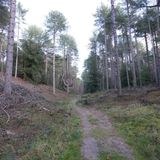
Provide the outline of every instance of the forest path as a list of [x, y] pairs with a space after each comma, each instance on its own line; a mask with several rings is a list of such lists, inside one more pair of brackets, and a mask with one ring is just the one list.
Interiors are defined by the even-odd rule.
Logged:
[[76, 107], [76, 110], [80, 117], [83, 130], [83, 136], [82, 153], [84, 160], [98, 160], [101, 152], [114, 153], [116, 153], [123, 156], [124, 157], [129, 160], [134, 160], [133, 154], [131, 149], [124, 141], [116, 132], [114, 128], [110, 119], [105, 114], [100, 111], [90, 108]]
[[[127, 158], [129, 160], [134, 160], [133, 153], [132, 155], [132, 151], [130, 148], [124, 141], [121, 137], [119, 137], [114, 128], [109, 118], [103, 113], [102, 112], [95, 109], [91, 108], [78, 107], [76, 104], [76, 98], [71, 97], [73, 98], [69, 99], [71, 100], [70, 104], [71, 104], [78, 114], [81, 120], [81, 124], [83, 129], [83, 134], [82, 155], [84, 159], [85, 160], [98, 160], [101, 152], [115, 152], [120, 154]], [[67, 96], [64, 92], [60, 92], [60, 91], [55, 95], [53, 95], [51, 87], [50, 87], [43, 85], [38, 85], [36, 86], [20, 79], [14, 79], [14, 83], [22, 86], [32, 91], [38, 93], [50, 101], [64, 100]]]

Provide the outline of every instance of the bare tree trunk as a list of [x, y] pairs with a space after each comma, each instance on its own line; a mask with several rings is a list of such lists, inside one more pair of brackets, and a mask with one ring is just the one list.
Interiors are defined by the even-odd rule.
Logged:
[[156, 40], [157, 39], [157, 35], [155, 33], [155, 43], [156, 55], [156, 59], [157, 73], [157, 77], [158, 81], [157, 86], [159, 86], [160, 88], [160, 60], [159, 51], [158, 44]]
[[68, 95], [70, 91], [69, 88], [69, 55], [67, 53], [67, 58], [66, 62], [67, 64], [66, 69], [66, 73], [67, 75], [66, 74], [67, 84], [67, 91]]
[[120, 65], [118, 51], [117, 42], [117, 38], [116, 25], [115, 16], [116, 18], [115, 13], [114, 0], [111, 0], [111, 6], [112, 20], [112, 33], [114, 37], [114, 41], [115, 53], [116, 69], [117, 83], [118, 91], [118, 95], [121, 95], [122, 94], [121, 85], [121, 80], [120, 69]]
[[110, 66], [111, 64], [111, 81], [112, 89], [113, 87], [116, 91], [117, 90], [116, 77], [116, 70], [115, 66], [116, 68], [115, 61], [115, 54], [113, 53], [113, 49], [112, 38], [113, 40], [112, 35], [110, 35], [110, 53], [111, 57], [110, 55], [111, 62]]
[[0, 63], [2, 66], [2, 39], [0, 37]]
[[126, 65], [125, 63], [126, 71], [127, 81], [128, 89], [130, 89], [130, 81], [129, 74], [128, 69], [129, 71], [128, 62], [128, 58], [126, 54], [126, 63], [125, 61]]
[[12, 88], [11, 89], [12, 76], [13, 60], [13, 51], [14, 39], [14, 35], [15, 21], [16, 5], [16, 0], [11, 0], [10, 9], [10, 18], [9, 22], [8, 37], [7, 55], [7, 61], [6, 68], [5, 81], [4, 92], [5, 94], [9, 94], [10, 96], [11, 92]]
[[123, 48], [125, 55], [125, 67], [126, 71], [127, 81], [128, 89], [130, 89], [130, 81], [129, 74], [128, 69], [129, 71], [128, 63], [129, 59], [128, 61], [127, 48], [126, 50], [127, 46], [126, 48], [125, 37], [123, 32], [123, 28], [122, 30], [123, 40]]
[[18, 28], [17, 35], [17, 44], [16, 48], [17, 46], [16, 51], [16, 59], [15, 72], [15, 79], [17, 77], [18, 63], [19, 49], [19, 40], [20, 26], [20, 21], [18, 18], [18, 26], [17, 30]]
[[[158, 85], [160, 88], [160, 57], [158, 43], [159, 42], [155, 41], [156, 43], [156, 48], [157, 58], [156, 56], [157, 62], [156, 61], [157, 67], [157, 71], [158, 75], [157, 73], [158, 81]], [[157, 37], [160, 36], [160, 21], [159, 16], [157, 16]], [[157, 15], [159, 15], [160, 11], [159, 10], [159, 5], [157, 8]]]
[[133, 87], [136, 88], [137, 86], [136, 74], [135, 69], [134, 53], [133, 51], [132, 40], [131, 25], [131, 18], [129, 8], [128, 0], [126, 0], [127, 8], [128, 21], [127, 28], [128, 26], [129, 39], [128, 44], [129, 42], [129, 49], [128, 47], [129, 53], [130, 55], [131, 53], [132, 61], [132, 66], [133, 80]]
[[138, 57], [137, 55], [138, 59], [137, 61], [138, 63], [138, 74], [140, 87], [142, 87], [142, 82], [141, 69], [140, 60], [140, 56], [139, 52], [138, 43], [136, 35], [135, 36], [136, 50]]
[[158, 80], [157, 71], [156, 58], [156, 53], [154, 52], [156, 52], [155, 48], [154, 43], [153, 33], [152, 33], [150, 21], [148, 20], [149, 31], [151, 39], [152, 46], [153, 50], [153, 64], [154, 72], [154, 76], [156, 84], [158, 84]]
[[48, 59], [47, 54], [46, 52], [45, 59], [45, 76], [47, 80], [48, 68]]
[[147, 59], [147, 64], [149, 72], [150, 74], [150, 65], [149, 58], [149, 54], [148, 43], [147, 34], [146, 32], [144, 36], [145, 40], [146, 49]]
[[106, 72], [106, 89], [108, 92], [109, 88], [109, 72], [108, 59], [108, 55], [107, 42], [107, 36], [105, 32], [105, 66], [106, 70], [105, 68]]
[[54, 33], [53, 38], [53, 65], [52, 63], [53, 67], [53, 94], [56, 94], [55, 85], [55, 80], [56, 82], [55, 75], [55, 38], [56, 38]]

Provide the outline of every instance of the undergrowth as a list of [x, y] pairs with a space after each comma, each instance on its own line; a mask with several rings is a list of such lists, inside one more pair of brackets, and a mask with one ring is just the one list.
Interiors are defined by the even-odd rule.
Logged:
[[[137, 93], [137, 95], [135, 93], [134, 95], [130, 94], [128, 96], [116, 97], [111, 95], [105, 98], [104, 101], [100, 102], [97, 101], [94, 105], [83, 105], [83, 107], [95, 107], [95, 108], [107, 113], [107, 114], [112, 120], [113, 124], [117, 130], [118, 132], [131, 147], [133, 149], [134, 155], [136, 160], [159, 160], [160, 154], [160, 109], [159, 105], [147, 103], [141, 103], [138, 99], [142, 98], [137, 96], [140, 93]], [[120, 160], [125, 158], [121, 157], [120, 157], [114, 153], [103, 152], [101, 156], [101, 159], [107, 159]], [[154, 92], [149, 94], [149, 96], [147, 95], [147, 101], [152, 101], [153, 98], [151, 97]], [[94, 96], [87, 95], [89, 98]]]
[[0, 150], [0, 159], [3, 160], [62, 160], [81, 160], [81, 142], [80, 121], [78, 117], [73, 113], [68, 102], [61, 101], [54, 104], [46, 108], [49, 110], [35, 106], [31, 106], [29, 105], [24, 107], [16, 108], [16, 112], [20, 114], [11, 119], [8, 125], [4, 125], [3, 119], [1, 119], [1, 123], [5, 129], [10, 131], [12, 134], [1, 143]]
[[109, 116], [113, 119], [113, 122], [118, 131], [126, 141], [133, 149], [136, 159], [137, 160], [159, 160], [160, 154], [160, 110], [159, 106], [153, 105], [147, 105], [147, 106], [140, 104], [136, 103], [138, 104], [135, 104], [124, 106], [113, 105], [103, 104], [101, 109], [105, 110]]

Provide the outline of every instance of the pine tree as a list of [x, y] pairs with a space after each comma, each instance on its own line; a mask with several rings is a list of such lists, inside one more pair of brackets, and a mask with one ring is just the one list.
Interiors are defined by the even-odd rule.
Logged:
[[10, 95], [12, 90], [11, 88], [12, 76], [13, 55], [13, 51], [14, 37], [15, 20], [16, 6], [16, 0], [11, 0], [10, 5], [10, 18], [9, 22], [8, 37], [7, 55], [7, 62], [6, 67], [5, 82], [4, 93]]

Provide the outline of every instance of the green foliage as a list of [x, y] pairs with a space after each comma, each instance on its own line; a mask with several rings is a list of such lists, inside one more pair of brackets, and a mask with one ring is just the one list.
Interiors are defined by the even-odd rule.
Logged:
[[0, 14], [0, 28], [3, 28], [7, 26], [8, 24], [9, 19], [9, 15], [8, 8], [5, 6], [0, 6], [0, 12], [3, 12], [3, 14]]
[[18, 18], [19, 22], [17, 23], [20, 23], [20, 21], [24, 21], [24, 18], [26, 14], [28, 11], [29, 10], [24, 9], [21, 3], [19, 1], [17, 5]]
[[100, 78], [100, 74], [97, 67], [97, 59], [99, 58], [96, 54], [92, 53], [91, 53], [89, 57], [85, 62], [85, 71], [84, 71], [82, 76], [84, 88], [84, 92], [88, 93], [92, 93], [98, 91], [100, 88], [99, 84]]
[[[121, 71], [121, 79], [122, 87], [127, 87], [128, 85], [127, 79], [126, 66], [125, 65], [127, 64], [122, 64]], [[130, 81], [132, 81], [132, 75], [131, 70], [128, 70], [128, 74], [129, 74]], [[129, 64], [128, 67], [129, 69]]]
[[35, 26], [29, 26], [29, 28], [24, 32], [23, 36], [24, 38], [21, 43], [22, 43], [22, 47], [21, 45], [22, 50], [23, 51], [19, 50], [19, 58], [18, 71], [18, 75], [19, 75], [28, 80], [30, 80], [34, 82], [35, 83], [40, 83], [44, 82], [44, 54], [42, 50], [46, 43], [48, 43], [47, 35], [39, 28]]
[[160, 121], [159, 116], [160, 118], [160, 113], [157, 107], [153, 106], [145, 106], [136, 104], [134, 105], [129, 105], [125, 107], [123, 106], [118, 106], [114, 105], [106, 109], [107, 113], [112, 117], [119, 132], [133, 148], [135, 153], [136, 159], [147, 160], [157, 160], [160, 156]]
[[31, 80], [36, 83], [37, 83], [41, 82], [42, 78], [42, 73], [44, 69], [43, 54], [43, 53], [39, 45], [39, 44], [36, 43], [30, 40], [26, 41], [24, 41], [22, 45], [23, 50], [24, 54], [23, 56], [24, 60], [23, 58], [24, 63], [23, 74], [25, 79]]
[[148, 9], [146, 14], [146, 11], [143, 15], [143, 17], [138, 17], [137, 21], [136, 22], [135, 28], [136, 30], [137, 36], [142, 37], [143, 37], [145, 33], [150, 33], [148, 24], [150, 23], [151, 29], [151, 30], [155, 31], [153, 30], [156, 30], [157, 24], [157, 19], [155, 18], [157, 15], [157, 11], [156, 13], [154, 9]]
[[5, 4], [8, 3], [8, 0], [1, 0], [0, 3], [0, 27], [1, 29], [5, 29], [9, 22], [9, 12], [8, 9], [10, 7]]
[[97, 54], [97, 46], [96, 35], [94, 34], [92, 38], [90, 40], [90, 54], [87, 60], [86, 59], [84, 65], [85, 69], [82, 75], [83, 82], [84, 88], [84, 92], [87, 93], [92, 93], [97, 91], [100, 90], [100, 82], [101, 76], [99, 68], [100, 62], [100, 58]]
[[59, 33], [65, 30], [67, 26], [66, 20], [64, 16], [61, 12], [57, 11], [51, 11], [46, 18], [46, 23], [45, 23], [49, 33], [52, 35], [50, 36], [55, 36], [59, 31]]
[[[97, 9], [95, 16], [94, 14], [95, 18], [95, 25], [99, 28], [105, 30], [108, 35], [109, 33], [110, 31], [111, 33], [112, 27], [111, 23], [112, 25], [111, 13], [111, 9], [107, 7], [103, 4]], [[126, 18], [126, 14], [125, 16], [124, 11], [120, 6], [116, 6], [115, 10], [116, 16], [117, 28], [119, 28], [127, 23]]]
[[151, 80], [151, 76], [149, 72], [149, 70], [147, 66], [143, 66], [141, 73], [142, 79], [142, 84], [145, 85], [149, 85], [152, 81]]
[[64, 36], [64, 34], [60, 36], [60, 46], [64, 52], [65, 49], [65, 53], [63, 53], [69, 55], [73, 60], [73, 58], [78, 56], [78, 52], [77, 45], [75, 40], [72, 36], [65, 34]]

